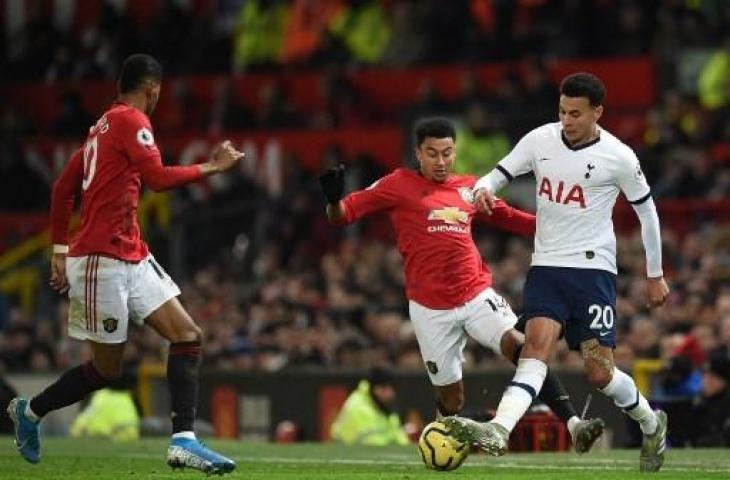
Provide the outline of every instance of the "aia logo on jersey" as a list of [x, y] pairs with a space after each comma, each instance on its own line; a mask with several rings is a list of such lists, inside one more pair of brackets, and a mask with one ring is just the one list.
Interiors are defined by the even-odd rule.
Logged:
[[457, 207], [443, 207], [445, 208], [430, 210], [428, 217], [428, 221], [438, 221], [444, 223], [437, 225], [428, 225], [428, 233], [444, 232], [470, 233], [469, 220], [469, 214], [461, 210]]
[[546, 197], [549, 201], [566, 205], [568, 205], [572, 202], [577, 203], [582, 209], [586, 208], [584, 192], [581, 186], [577, 184], [567, 187], [562, 180], [554, 184], [550, 180], [548, 177], [543, 177], [538, 193], [538, 197]]

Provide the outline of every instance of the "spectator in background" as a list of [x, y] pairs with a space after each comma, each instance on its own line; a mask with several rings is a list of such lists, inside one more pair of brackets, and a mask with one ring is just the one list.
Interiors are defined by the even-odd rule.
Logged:
[[372, 125], [375, 120], [374, 102], [370, 99], [345, 76], [340, 68], [333, 65], [326, 68], [319, 80], [319, 91], [321, 99], [320, 107], [310, 114], [309, 126], [316, 128], [330, 128]]
[[545, 63], [542, 58], [534, 56], [529, 56], [523, 63], [523, 68], [521, 77], [523, 110], [526, 110], [524, 118], [525, 125], [533, 125], [536, 123], [547, 123], [553, 121], [554, 117], [554, 107], [550, 100], [559, 96], [558, 86], [551, 80], [549, 71]]
[[466, 112], [471, 105], [479, 103], [488, 103], [488, 98], [482, 90], [482, 82], [478, 75], [478, 71], [474, 69], [470, 69], [461, 77], [460, 86], [460, 103], [459, 108], [462, 112]]
[[13, 424], [7, 412], [7, 405], [12, 399], [18, 395], [17, 391], [9, 384], [5, 380], [3, 373], [3, 367], [0, 362], [0, 434], [6, 435], [13, 434], [14, 430]]
[[105, 438], [115, 441], [130, 441], [138, 439], [140, 435], [140, 417], [132, 393], [136, 376], [133, 372], [125, 368], [125, 371], [120, 379], [111, 383], [108, 388], [101, 389], [93, 393], [89, 402], [73, 421], [70, 428], [71, 437]]
[[392, 372], [376, 366], [370, 372], [367, 379], [361, 380], [356, 388], [349, 396], [332, 424], [330, 431], [331, 436], [334, 440], [347, 444], [357, 444], [373, 446], [400, 445], [405, 445], [409, 443], [408, 437], [403, 429], [398, 414], [393, 411], [397, 397]]
[[[711, 352], [711, 355], [723, 355], [730, 358], [730, 312], [726, 313], [723, 317], [721, 312], [718, 312], [719, 316], [719, 332], [718, 341], [719, 345]], [[730, 309], [730, 295], [726, 295], [726, 308]]]
[[728, 104], [728, 99], [730, 95], [730, 35], [726, 35], [722, 44], [722, 48], [713, 53], [712, 55], [702, 68], [698, 82], [698, 87], [700, 103], [706, 108], [710, 110], [717, 110]]
[[403, 110], [403, 117], [405, 125], [409, 125], [415, 122], [417, 118], [421, 117], [436, 116], [443, 115], [452, 110], [452, 106], [448, 102], [444, 100], [436, 85], [432, 79], [426, 77], [417, 87], [418, 91], [416, 103], [409, 106]]
[[374, 64], [380, 61], [391, 35], [390, 21], [379, 0], [353, 0], [348, 2], [348, 6], [335, 17], [330, 25], [330, 30], [333, 35], [340, 38], [350, 51], [352, 61], [358, 64]]
[[54, 124], [53, 132], [60, 136], [65, 137], [76, 137], [88, 133], [89, 128], [94, 124], [95, 120], [88, 113], [83, 105], [81, 96], [78, 92], [69, 90], [61, 93], [61, 106], [59, 114]]
[[669, 359], [662, 371], [662, 378], [661, 383], [657, 391], [653, 391], [652, 396], [652, 400], [673, 401], [681, 401], [679, 400], [691, 401], [696, 395], [700, 393], [702, 384], [702, 376], [700, 370], [693, 367], [693, 363], [691, 359], [684, 355], [678, 355]]
[[260, 106], [257, 110], [257, 127], [263, 129], [278, 129], [290, 127], [294, 127], [300, 124], [300, 119], [298, 114], [292, 105], [288, 100], [280, 85], [274, 82], [270, 82], [263, 85], [259, 91]]
[[238, 14], [234, 36], [234, 51], [233, 66], [235, 71], [240, 72], [253, 67], [271, 66], [279, 59], [284, 37], [284, 31], [287, 15], [290, 7], [282, 0], [247, 0], [242, 6]]
[[0, 140], [0, 204], [4, 211], [25, 211], [42, 208], [47, 205], [49, 194], [46, 182], [42, 175], [37, 171], [27, 159], [26, 154], [18, 137], [12, 137]]
[[382, 56], [382, 63], [387, 66], [398, 68], [407, 67], [421, 62], [426, 56], [428, 52], [428, 39], [427, 28], [424, 24], [424, 10], [425, 2], [399, 1], [394, 4], [391, 11], [392, 27], [392, 33]]
[[466, 115], [466, 126], [457, 133], [459, 140], [458, 148], [459, 162], [455, 164], [455, 172], [464, 174], [484, 175], [494, 167], [496, 163], [509, 153], [511, 146], [509, 138], [498, 126], [495, 120], [483, 104], [476, 103], [469, 106]]
[[710, 357], [704, 368], [702, 380], [702, 394], [698, 403], [695, 407], [693, 413], [693, 446], [698, 447], [730, 447], [730, 357], [716, 354]]
[[196, 92], [187, 78], [178, 78], [173, 81], [170, 87], [170, 93], [172, 100], [169, 104], [169, 108], [163, 109], [157, 117], [157, 122], [160, 126], [156, 129], [156, 133], [167, 133], [196, 130], [203, 126], [205, 114], [203, 109], [207, 107], [201, 100]]
[[318, 52], [323, 47], [327, 30], [333, 19], [342, 13], [345, 7], [342, 0], [294, 0], [284, 30], [284, 38], [280, 57], [283, 64], [304, 64]]
[[214, 96], [207, 127], [209, 132], [216, 135], [226, 131], [237, 130], [247, 130], [253, 128], [255, 124], [253, 112], [237, 97], [235, 87], [233, 83], [230, 79], [226, 78], [217, 82], [214, 88]]

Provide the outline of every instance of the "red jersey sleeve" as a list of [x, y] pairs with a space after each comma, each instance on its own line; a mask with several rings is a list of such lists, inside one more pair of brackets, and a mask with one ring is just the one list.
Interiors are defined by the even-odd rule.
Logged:
[[395, 173], [391, 173], [377, 181], [367, 188], [359, 191], [353, 192], [345, 197], [342, 201], [345, 214], [343, 219], [338, 223], [345, 224], [350, 224], [369, 214], [389, 209], [396, 205], [398, 200]]
[[481, 222], [489, 224], [510, 232], [526, 236], [534, 236], [536, 229], [536, 218], [533, 214], [519, 210], [509, 205], [501, 199], [497, 199], [491, 215], [479, 214], [475, 217]]
[[75, 196], [79, 190], [83, 179], [83, 147], [75, 151], [70, 160], [54, 183], [52, 189], [50, 216], [51, 232], [52, 244], [68, 245], [68, 232], [70, 220], [73, 213], [74, 203]]
[[144, 184], [154, 191], [160, 191], [170, 189], [203, 179], [202, 171], [199, 165], [181, 166], [163, 166], [160, 152], [155, 142], [151, 126], [148, 119], [139, 111], [128, 115], [119, 115], [118, 120], [119, 140], [121, 148], [125, 151], [133, 166], [137, 168], [141, 175]]

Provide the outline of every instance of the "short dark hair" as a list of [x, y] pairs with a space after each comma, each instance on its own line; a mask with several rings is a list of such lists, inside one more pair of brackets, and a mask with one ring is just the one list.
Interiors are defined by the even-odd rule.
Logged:
[[560, 93], [568, 97], [587, 97], [590, 104], [594, 107], [602, 105], [606, 95], [606, 88], [603, 82], [596, 76], [590, 73], [582, 72], [578, 72], [567, 76], [561, 81], [560, 88]]
[[415, 144], [418, 148], [423, 143], [425, 139], [429, 137], [434, 138], [451, 138], [455, 143], [456, 139], [456, 131], [452, 122], [445, 118], [438, 117], [436, 118], [428, 118], [420, 120], [417, 122], [414, 128], [414, 138]]
[[118, 80], [119, 90], [122, 94], [136, 90], [147, 80], [151, 80], [155, 82], [161, 82], [162, 76], [162, 68], [159, 62], [151, 56], [146, 54], [133, 54], [125, 59], [122, 64]]

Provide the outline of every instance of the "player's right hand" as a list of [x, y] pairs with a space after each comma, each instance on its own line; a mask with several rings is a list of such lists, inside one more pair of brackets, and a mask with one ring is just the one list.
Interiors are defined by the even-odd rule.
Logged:
[[50, 286], [59, 293], [62, 294], [69, 290], [69, 286], [66, 275], [66, 259], [67, 255], [64, 253], [53, 253], [51, 261], [51, 275], [49, 283]]
[[476, 207], [478, 211], [491, 215], [493, 210], [496, 199], [494, 193], [484, 188], [480, 188], [474, 191], [474, 198], [473, 202]]
[[344, 164], [340, 163], [335, 166], [328, 168], [326, 172], [319, 176], [319, 183], [328, 204], [337, 204], [340, 200], [344, 192], [344, 186], [345, 178], [344, 174], [345, 168]]
[[664, 304], [669, 294], [669, 288], [666, 281], [663, 277], [647, 278], [647, 291], [648, 305], [650, 308], [654, 307], [658, 307]]
[[229, 139], [222, 142], [222, 143], [215, 147], [211, 155], [211, 161], [209, 162], [214, 168], [215, 172], [223, 172], [231, 168], [237, 164], [240, 159], [244, 157], [244, 153], [235, 149]]

